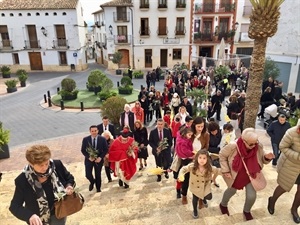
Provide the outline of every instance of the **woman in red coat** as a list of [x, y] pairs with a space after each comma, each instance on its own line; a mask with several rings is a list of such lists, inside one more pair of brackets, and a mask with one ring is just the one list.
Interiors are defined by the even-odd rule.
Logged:
[[119, 137], [115, 139], [111, 146], [110, 145], [109, 154], [109, 162], [111, 162], [111, 168], [114, 172], [114, 175], [118, 177], [119, 179], [119, 186], [123, 186], [123, 182], [124, 183], [124, 187], [125, 189], [129, 188], [129, 182], [136, 172], [136, 167], [138, 147], [135, 143], [133, 138], [129, 136], [131, 133], [128, 128], [124, 128]]

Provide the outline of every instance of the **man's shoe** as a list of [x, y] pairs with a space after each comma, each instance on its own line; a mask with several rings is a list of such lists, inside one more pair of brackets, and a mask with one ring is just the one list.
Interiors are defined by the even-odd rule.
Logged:
[[230, 215], [228, 209], [228, 207], [222, 206], [220, 202], [219, 207], [220, 209], [222, 214], [227, 214], [229, 216]]
[[193, 212], [193, 218], [195, 219], [199, 218], [198, 212]]
[[247, 221], [252, 220], [253, 220], [253, 218], [250, 212], [247, 212], [243, 211], [243, 213], [245, 217], [245, 218]]
[[90, 183], [89, 187], [89, 191], [92, 191], [94, 187], [94, 183]]
[[272, 216], [274, 213], [274, 204], [271, 204], [272, 197], [269, 197], [268, 200], [268, 206], [267, 207], [268, 211]]
[[97, 189], [97, 192], [101, 192], [101, 189]]
[[203, 202], [203, 206], [207, 208], [208, 206], [207, 200], [205, 199], [203, 199], [202, 202]]
[[108, 183], [112, 182], [112, 179], [110, 179], [109, 178]]
[[124, 189], [128, 189], [129, 187], [129, 185], [124, 182]]
[[169, 177], [168, 172], [165, 172], [165, 178], [168, 179], [169, 179]]
[[157, 182], [160, 182], [161, 180], [161, 175], [157, 175]]
[[120, 187], [123, 186], [123, 182], [120, 178], [119, 180], [119, 185]]
[[184, 205], [188, 203], [187, 198], [187, 196], [182, 196], [182, 204]]

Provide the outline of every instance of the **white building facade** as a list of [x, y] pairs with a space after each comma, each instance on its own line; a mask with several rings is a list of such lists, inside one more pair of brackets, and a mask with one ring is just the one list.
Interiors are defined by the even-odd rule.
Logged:
[[0, 64], [10, 66], [13, 72], [19, 69], [24, 69], [28, 71], [32, 70], [55, 71], [67, 71], [71, 69], [82, 70], [87, 68], [86, 49], [86, 37], [87, 29], [82, 14], [82, 9], [79, 0], [60, 1], [58, 0], [44, 0], [40, 1], [30, 0], [25, 1], [19, 0], [2, 0], [0, 4]]

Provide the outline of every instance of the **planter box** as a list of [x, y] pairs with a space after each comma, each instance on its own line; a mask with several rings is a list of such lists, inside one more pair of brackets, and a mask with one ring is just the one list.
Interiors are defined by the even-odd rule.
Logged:
[[8, 145], [6, 144], [2, 146], [1, 145], [2, 152], [0, 149], [0, 159], [3, 159], [10, 158], [10, 154]]
[[142, 76], [138, 76], [140, 77], [134, 77], [134, 79], [143, 79], [145, 77]]
[[22, 81], [20, 82], [21, 86], [22, 87], [26, 87], [26, 81]]
[[121, 75], [122, 74], [122, 70], [118, 69], [116, 71], [116, 75]]
[[121, 94], [126, 94], [124, 95], [129, 94], [127, 95], [132, 94], [132, 90], [130, 90], [118, 89], [120, 95]]
[[62, 100], [75, 100], [77, 98], [77, 94], [75, 95], [66, 95], [62, 96]]
[[17, 91], [17, 87], [13, 87], [15, 88], [7, 88], [7, 93], [12, 93]]
[[11, 74], [10, 73], [6, 74], [3, 74], [2, 72], [2, 77], [5, 78], [11, 78]]

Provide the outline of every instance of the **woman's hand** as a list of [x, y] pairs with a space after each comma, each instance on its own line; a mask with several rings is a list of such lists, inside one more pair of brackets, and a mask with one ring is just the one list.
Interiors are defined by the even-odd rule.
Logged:
[[224, 173], [223, 176], [227, 178], [232, 179], [231, 173]]
[[273, 159], [274, 158], [275, 158], [274, 154], [270, 152], [270, 153], [264, 155], [265, 158], [269, 160]]
[[144, 146], [144, 144], [140, 144], [140, 148], [143, 148]]
[[72, 195], [74, 191], [73, 187], [71, 186], [67, 186], [65, 189], [66, 194], [68, 195]]
[[32, 225], [43, 225], [43, 224], [40, 218], [35, 214], [34, 214], [30, 217], [29, 222], [29, 224]]

